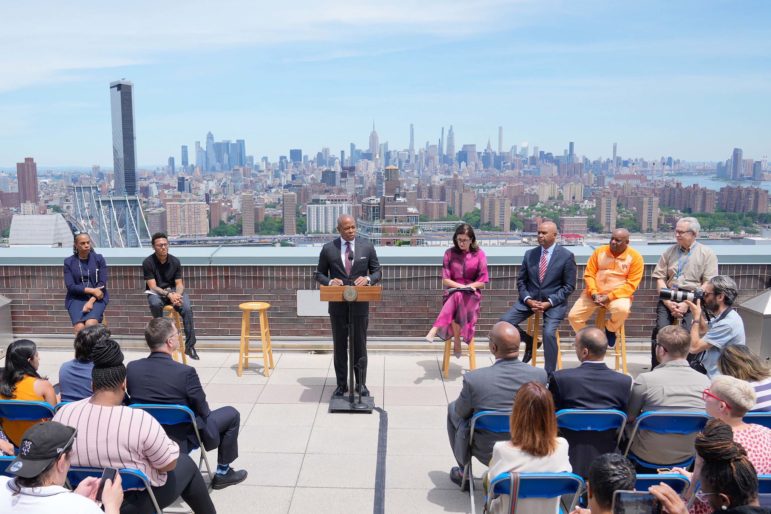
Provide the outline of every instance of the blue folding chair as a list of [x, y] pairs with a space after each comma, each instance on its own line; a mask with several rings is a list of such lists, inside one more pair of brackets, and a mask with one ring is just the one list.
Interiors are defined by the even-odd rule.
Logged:
[[55, 407], [55, 412], [58, 413], [63, 407], [72, 403], [74, 403], [71, 401], [65, 401], [58, 403]]
[[[480, 411], [471, 418], [470, 425], [469, 443], [470, 455], [472, 455], [474, 437], [475, 431], [482, 430], [502, 435], [502, 440], [505, 440], [503, 434], [508, 434], [510, 429], [510, 423], [511, 411]], [[471, 507], [471, 512], [475, 514], [474, 479], [472, 468], [473, 455], [464, 468], [461, 489], [465, 489], [466, 482], [469, 486]]]
[[624, 454], [631, 460], [643, 467], [651, 469], [662, 467], [688, 467], [695, 460], [693, 455], [681, 462], [675, 463], [651, 463], [641, 459], [630, 452], [635, 438], [639, 432], [644, 430], [660, 434], [696, 434], [702, 430], [709, 418], [705, 411], [649, 411], [642, 414], [637, 418]]
[[[123, 468], [118, 470], [122, 481], [121, 483], [123, 491], [136, 490], [143, 490], [147, 492], [151, 500], [156, 513], [163, 514], [163, 513], [152, 490], [152, 486], [148, 477], [141, 470], [130, 468]], [[105, 468], [90, 467], [71, 466], [67, 474], [67, 478], [72, 488], [76, 488], [81, 481], [88, 477], [93, 477], [100, 478]]]
[[599, 431], [618, 430], [617, 442], [618, 446], [625, 426], [627, 421], [627, 417], [625, 413], [621, 411], [613, 409], [562, 409], [556, 413], [558, 428], [566, 429], [576, 431]]
[[758, 476], [759, 484], [758, 497], [760, 506], [767, 508], [771, 508], [771, 474], [762, 474]]
[[647, 491], [650, 486], [657, 485], [662, 482], [670, 486], [676, 493], [680, 494], [689, 487], [690, 483], [689, 479], [684, 475], [677, 473], [662, 473], [660, 474], [637, 474], [636, 478], [635, 489], [637, 491]]
[[132, 404], [131, 407], [144, 410], [154, 417], [161, 425], [169, 425], [189, 424], [192, 425], [200, 453], [198, 466], [200, 470], [202, 463], [204, 463], [210, 480], [214, 478], [197, 425], [195, 415], [189, 407], [181, 405], [155, 404]]
[[5, 418], [9, 420], [20, 421], [31, 421], [52, 418], [55, 413], [55, 408], [50, 404], [46, 402], [8, 399], [10, 400], [0, 400], [0, 418]]
[[0, 455], [0, 475], [11, 477], [15, 477], [15, 475], [9, 472], [7, 469], [11, 462], [15, 460], [15, 456], [10, 456]]
[[757, 412], [749, 412], [744, 416], [743, 421], [746, 423], [751, 423], [761, 425], [771, 429], [771, 412], [759, 411]]
[[560, 512], [570, 512], [576, 504], [580, 495], [584, 491], [585, 482], [580, 476], [569, 472], [555, 473], [518, 473], [506, 472], [500, 474], [491, 480], [488, 492], [485, 499], [486, 511], [491, 511], [493, 500], [504, 494], [509, 495], [509, 503], [502, 511], [512, 514], [516, 514], [515, 500], [530, 498], [553, 498], [568, 495], [573, 495], [569, 508], [565, 511], [560, 508]]

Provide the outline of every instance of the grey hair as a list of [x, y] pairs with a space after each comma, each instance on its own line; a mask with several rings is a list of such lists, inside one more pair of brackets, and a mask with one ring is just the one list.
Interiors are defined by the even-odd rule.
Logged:
[[685, 222], [689, 224], [689, 230], [693, 232], [696, 236], [699, 234], [701, 227], [699, 222], [697, 218], [693, 217], [683, 217], [678, 220], [678, 223]]
[[715, 295], [722, 294], [724, 295], [725, 303], [727, 305], [733, 305], [738, 295], [738, 288], [736, 283], [731, 277], [723, 275], [717, 275], [709, 280], [709, 283], [713, 286]]

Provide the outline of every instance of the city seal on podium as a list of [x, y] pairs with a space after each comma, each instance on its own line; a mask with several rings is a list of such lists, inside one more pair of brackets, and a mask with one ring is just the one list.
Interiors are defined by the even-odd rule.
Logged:
[[352, 286], [346, 286], [343, 292], [343, 299], [347, 302], [352, 302], [356, 301], [358, 294], [356, 289]]

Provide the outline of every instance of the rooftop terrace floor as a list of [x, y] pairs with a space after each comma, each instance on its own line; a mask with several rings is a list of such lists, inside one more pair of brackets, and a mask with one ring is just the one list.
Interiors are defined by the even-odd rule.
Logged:
[[[374, 397], [377, 410], [371, 414], [328, 414], [328, 402], [336, 383], [330, 353], [274, 352], [276, 367], [269, 377], [263, 377], [261, 365], [251, 364], [241, 378], [236, 375], [238, 353], [234, 351], [200, 350], [201, 361], [189, 361], [197, 370], [212, 408], [231, 404], [241, 412], [240, 455], [233, 466], [247, 469], [250, 475], [243, 484], [211, 493], [218, 512], [303, 513], [470, 513], [469, 497], [449, 480], [449, 470], [454, 464], [446, 429], [447, 404], [458, 397], [462, 384], [462, 366], [468, 366], [468, 358], [452, 359], [449, 378], [444, 380], [441, 373], [441, 345], [436, 344], [436, 352], [369, 352], [368, 385]], [[58, 383], [58, 369], [63, 362], [72, 358], [71, 350], [42, 348], [40, 372], [54, 383]], [[645, 369], [650, 360], [648, 352], [629, 353], [629, 371], [634, 376]], [[494, 362], [484, 346], [478, 345], [477, 367], [487, 366]], [[127, 348], [125, 355], [127, 362], [146, 356], [146, 352]], [[562, 357], [565, 367], [577, 366], [576, 357], [565, 352]], [[475, 476], [479, 475], [486, 467], [474, 461]], [[482, 495], [477, 493], [477, 510], [481, 511]], [[210, 463], [216, 463], [216, 450], [209, 454]], [[608, 357], [607, 364], [613, 367], [613, 359]]]

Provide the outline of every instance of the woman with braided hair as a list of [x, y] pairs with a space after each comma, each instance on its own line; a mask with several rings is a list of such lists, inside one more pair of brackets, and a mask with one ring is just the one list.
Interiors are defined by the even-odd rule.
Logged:
[[[122, 405], [126, 391], [126, 368], [123, 363], [124, 358], [118, 343], [110, 338], [96, 343], [92, 351], [93, 368], [92, 372], [93, 396], [66, 405], [57, 412], [54, 420], [77, 429], [77, 435], [73, 448], [72, 464], [76, 466], [130, 468], [139, 469], [148, 476], [155, 496], [162, 510], [181, 496], [196, 514], [207, 514], [216, 512], [201, 474], [192, 459], [186, 453], [180, 453], [178, 445], [168, 437], [160, 424], [147, 412]], [[151, 512], [153, 508], [148, 495], [143, 491], [126, 491], [121, 509], [122, 513], [140, 513]]]
[[[711, 419], [695, 440], [695, 447], [697, 454], [696, 472], [694, 476], [701, 482], [701, 489], [696, 495], [699, 500], [706, 502], [715, 514], [768, 514], [770, 510], [758, 506], [758, 482], [757, 471], [750, 461], [744, 448], [734, 441], [733, 431], [729, 425], [717, 419]], [[688, 511], [682, 499], [666, 483], [650, 487], [650, 492], [660, 500], [666, 514], [684, 514]]]

